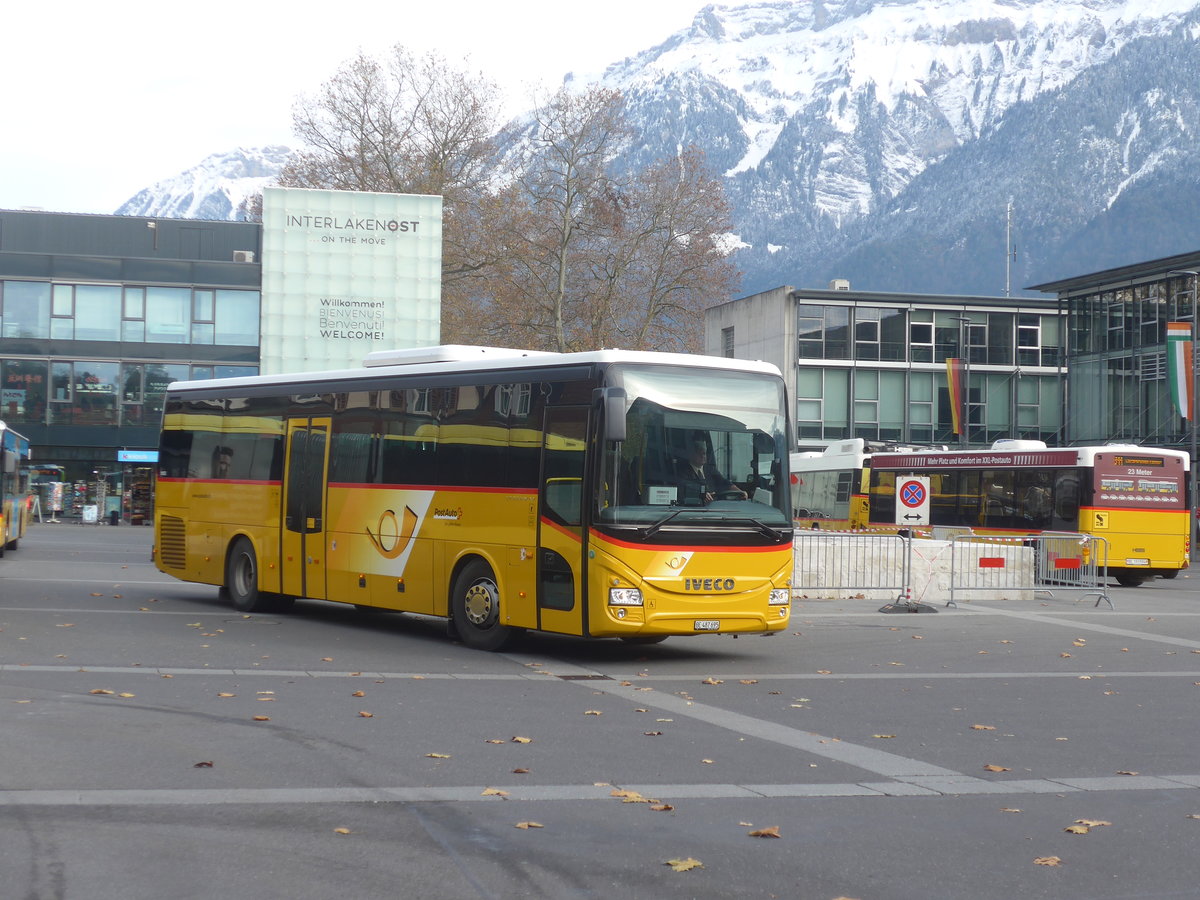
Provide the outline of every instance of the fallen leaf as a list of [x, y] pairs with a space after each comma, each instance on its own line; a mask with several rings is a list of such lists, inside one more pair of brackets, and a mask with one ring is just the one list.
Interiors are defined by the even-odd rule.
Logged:
[[704, 764], [711, 764], [715, 763], [713, 759], [703, 759], [700, 761]]
[[759, 683], [757, 679], [741, 679], [738, 683], [745, 685], [753, 685]]
[[57, 623], [55, 627], [65, 627], [63, 628], [75, 627], [75, 623]]
[[486, 788], [481, 792], [481, 796], [495, 796], [506, 797], [508, 796], [508, 792], [499, 789], [491, 788]]
[[638, 803], [649, 802], [648, 798], [646, 798], [637, 791], [617, 789], [611, 792], [610, 796], [621, 798], [623, 803]]
[[325, 657], [320, 659], [322, 660], [320, 661], [326, 661], [330, 662], [333, 661], [333, 658]]
[[365, 711], [359, 711], [358, 714], [359, 717], [369, 718], [373, 717], [373, 713], [363, 710]]
[[687, 871], [696, 868], [703, 868], [703, 864], [699, 860], [690, 857], [686, 859], [674, 859], [665, 861], [664, 864], [671, 866], [672, 870], [678, 872]]
[[360, 690], [353, 692], [351, 696], [356, 697], [364, 697], [366, 692]]
[[1019, 813], [1022, 811], [1018, 808], [1014, 808], [1002, 807], [999, 811], [1010, 813]]
[[1075, 824], [1067, 827], [1063, 829], [1064, 832], [1074, 834], [1085, 834], [1089, 833], [1090, 829], [1088, 826]]
[[995, 726], [991, 726], [979, 724], [973, 724], [969, 727], [973, 730], [990, 731], [996, 730]]
[[710, 677], [705, 679], [700, 683], [704, 684], [711, 685], [715, 685], [724, 684], [723, 680]]
[[666, 803], [660, 803], [662, 804], [651, 805], [649, 808], [653, 811], [671, 811], [675, 808], [671, 805]]
[[202, 761], [194, 764], [193, 767], [196, 768], [212, 768], [215, 764], [211, 761]]
[[1011, 768], [990, 764], [982, 766], [984, 770], [992, 772], [1004, 772], [1011, 771]]
[[270, 718], [266, 716], [254, 716], [252, 720], [259, 722], [263, 722], [270, 721]]
[[265, 702], [273, 702], [276, 698], [272, 696], [261, 696], [259, 697], [255, 697], [256, 701]]
[[525, 821], [523, 822], [516, 823], [514, 827], [525, 830], [532, 829], [539, 829], [545, 827], [542, 824], [534, 821]]
[[517, 768], [512, 770], [512, 774], [528, 774], [530, 770], [526, 768]]
[[1122, 770], [1115, 773], [1119, 775], [1135, 776], [1139, 774], [1137, 771], [1132, 771]]
[[911, 639], [921, 640], [923, 639], [923, 635], [911, 635]]
[[511, 742], [523, 744], [527, 744], [532, 743], [532, 739], [527, 737], [517, 736], [511, 737]]
[[872, 737], [879, 739], [891, 739], [897, 736], [894, 734], [873, 734]]
[[221, 692], [216, 695], [220, 698], [229, 698], [237, 696], [233, 693]]
[[428, 753], [424, 755], [428, 758], [443, 759], [448, 759], [452, 757], [449, 754], [435, 753]]
[[1088, 827], [1093, 827], [1112, 826], [1111, 822], [1103, 820], [1077, 819], [1076, 824], [1082, 825]]
[[121, 692], [118, 696], [122, 698], [133, 698], [137, 696], [133, 693], [125, 692]]
[[1047, 857], [1043, 857], [1035, 858], [1034, 864], [1038, 865], [1056, 867], [1060, 866], [1062, 862], [1061, 858], [1054, 856]]
[[334, 828], [334, 832], [341, 835], [348, 835], [352, 833], [350, 829], [344, 827]]
[[1071, 654], [1066, 652], [1062, 652], [1061, 654], [1060, 652], [1060, 658], [1071, 658]]
[[96, 597], [100, 597], [104, 595], [102, 593], [92, 592], [89, 596]]
[[664, 733], [661, 731], [648, 731], [643, 733], [646, 736], [660, 736]]
[[114, 693], [114, 691], [105, 689], [93, 689], [88, 692], [94, 695], [110, 695]]
[[772, 826], [748, 832], [748, 836], [763, 838], [780, 838], [779, 826]]
[[585, 710], [584, 715], [598, 716], [602, 715], [602, 712], [598, 710]]
[[503, 744], [508, 743], [501, 739], [488, 739], [484, 742], [491, 744]]
[[832, 674], [831, 670], [823, 669], [821, 670], [817, 670], [817, 674]]

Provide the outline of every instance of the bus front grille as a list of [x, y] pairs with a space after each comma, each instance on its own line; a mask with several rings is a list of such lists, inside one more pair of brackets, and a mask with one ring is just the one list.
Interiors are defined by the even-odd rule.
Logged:
[[179, 569], [184, 569], [186, 565], [185, 523], [181, 518], [163, 515], [160, 521], [160, 532], [158, 538], [158, 551], [161, 564], [165, 567]]

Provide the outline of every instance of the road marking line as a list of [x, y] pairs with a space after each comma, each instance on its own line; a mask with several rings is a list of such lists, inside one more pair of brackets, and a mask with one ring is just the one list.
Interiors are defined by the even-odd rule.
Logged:
[[[435, 803], [458, 802], [483, 803], [603, 800], [614, 802], [612, 794], [617, 785], [576, 784], [540, 785], [478, 785], [473, 786], [280, 788], [0, 790], [0, 807], [90, 806], [95, 807], [221, 805], [232, 804]], [[885, 782], [801, 784], [624, 784], [620, 787], [656, 800], [763, 799], [811, 798], [1006, 795], [1085, 793], [1105, 793], [1130, 790], [1198, 790], [1200, 775], [1178, 776], [1107, 778], [1081, 778], [990, 781], [962, 776], [950, 778], [914, 777]], [[489, 787], [505, 794], [483, 794]]]

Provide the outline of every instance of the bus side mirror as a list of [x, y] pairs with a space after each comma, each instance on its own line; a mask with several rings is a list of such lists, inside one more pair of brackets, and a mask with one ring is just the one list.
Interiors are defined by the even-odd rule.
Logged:
[[618, 387], [596, 388], [593, 392], [593, 400], [598, 402], [603, 408], [604, 440], [611, 442], [623, 442], [626, 438], [626, 403], [627, 395], [625, 389]]

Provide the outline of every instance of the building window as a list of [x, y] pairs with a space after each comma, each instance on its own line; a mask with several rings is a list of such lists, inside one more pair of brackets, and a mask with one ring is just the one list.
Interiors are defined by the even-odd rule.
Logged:
[[735, 355], [734, 351], [735, 345], [734, 334], [735, 330], [732, 326], [721, 329], [722, 349], [722, 353], [725, 358], [733, 358]]
[[50, 334], [51, 287], [48, 283], [15, 281], [6, 281], [3, 285], [0, 312], [3, 321], [0, 327], [0, 336], [7, 338], [48, 338]]
[[825, 307], [813, 305], [797, 305], [798, 356], [802, 359], [849, 359], [850, 308], [837, 306]]
[[880, 357], [880, 310], [869, 308], [857, 308], [854, 313], [855, 351], [855, 359], [867, 361], [878, 361]]

